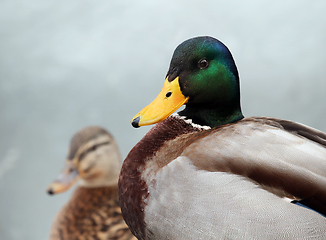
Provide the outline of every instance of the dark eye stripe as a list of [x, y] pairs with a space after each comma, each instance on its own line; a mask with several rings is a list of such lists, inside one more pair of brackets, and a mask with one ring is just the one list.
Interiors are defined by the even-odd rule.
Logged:
[[96, 150], [98, 148], [104, 145], [106, 145], [110, 144], [110, 141], [106, 141], [108, 142], [105, 142], [95, 145], [92, 146], [80, 154], [78, 161], [80, 162], [87, 154], [91, 152]]

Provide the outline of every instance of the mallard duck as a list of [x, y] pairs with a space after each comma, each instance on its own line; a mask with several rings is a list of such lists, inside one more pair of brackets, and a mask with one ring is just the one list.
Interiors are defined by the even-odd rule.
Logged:
[[56, 217], [52, 226], [50, 236], [50, 240], [93, 239], [114, 239], [125, 240], [136, 239], [129, 230], [122, 217], [118, 199], [118, 187], [117, 183], [121, 164], [121, 160], [118, 148], [114, 139], [105, 129], [95, 126], [91, 126], [82, 129], [75, 134], [71, 141], [64, 169], [53, 183], [48, 186], [47, 193], [54, 194], [68, 190], [79, 178], [79, 185], [68, 202], [60, 211]]
[[[136, 115], [132, 120], [132, 126], [137, 127], [157, 123], [130, 151], [123, 164], [119, 179], [119, 196], [123, 217], [137, 239], [301, 239], [326, 239], [326, 218], [320, 213], [325, 213], [326, 199], [326, 133], [295, 122], [267, 117], [244, 117], [241, 110], [238, 71], [230, 51], [223, 43], [213, 37], [196, 37], [181, 43], [174, 52], [163, 88], [155, 100]], [[182, 111], [173, 114], [181, 105], [186, 105]]]

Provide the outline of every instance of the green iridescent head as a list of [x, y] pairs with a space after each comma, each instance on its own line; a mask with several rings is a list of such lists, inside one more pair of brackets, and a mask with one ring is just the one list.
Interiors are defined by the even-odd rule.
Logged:
[[239, 78], [237, 68], [230, 52], [224, 44], [215, 38], [209, 37], [197, 37], [185, 41], [177, 47], [173, 55], [167, 76], [170, 81], [179, 75], [179, 82], [182, 93], [189, 98], [186, 108], [180, 114], [192, 119], [198, 124], [214, 126], [236, 121], [243, 118], [240, 105], [240, 99]]
[[[160, 94], [154, 102], [136, 115], [132, 122], [134, 127], [151, 124], [160, 121], [164, 119], [174, 111], [182, 104], [186, 104], [186, 108], [178, 114], [187, 118], [200, 125], [207, 125], [212, 127], [237, 121], [243, 118], [241, 111], [240, 102], [239, 75], [235, 63], [231, 54], [227, 47], [217, 39], [210, 37], [197, 37], [185, 41], [178, 46], [174, 52], [166, 78], [166, 81]], [[165, 107], [165, 102], [170, 104], [173, 107]], [[160, 115], [159, 110], [165, 113]], [[161, 105], [156, 105], [159, 101]]]
[[239, 97], [239, 83], [238, 72], [232, 56], [226, 46], [218, 40], [211, 37], [198, 37], [187, 40], [179, 45], [174, 52], [167, 75], [170, 82], [178, 76], [179, 76], [180, 87], [182, 92], [185, 96], [189, 96], [189, 100], [187, 105], [194, 103], [219, 104], [227, 102], [235, 98]]

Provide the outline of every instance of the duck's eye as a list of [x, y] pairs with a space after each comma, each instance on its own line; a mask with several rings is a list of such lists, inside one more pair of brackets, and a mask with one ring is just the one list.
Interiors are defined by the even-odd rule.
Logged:
[[167, 98], [171, 96], [172, 94], [172, 92], [167, 92], [166, 95]]
[[207, 59], [204, 58], [202, 59], [198, 62], [198, 66], [200, 69], [204, 69], [208, 67], [209, 65], [209, 63]]
[[93, 151], [97, 149], [97, 145], [93, 145], [95, 146], [92, 146], [91, 150]]

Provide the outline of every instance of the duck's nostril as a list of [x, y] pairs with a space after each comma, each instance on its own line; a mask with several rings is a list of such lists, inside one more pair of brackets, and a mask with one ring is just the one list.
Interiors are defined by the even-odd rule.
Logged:
[[167, 98], [171, 96], [172, 94], [172, 92], [167, 92], [166, 95]]

